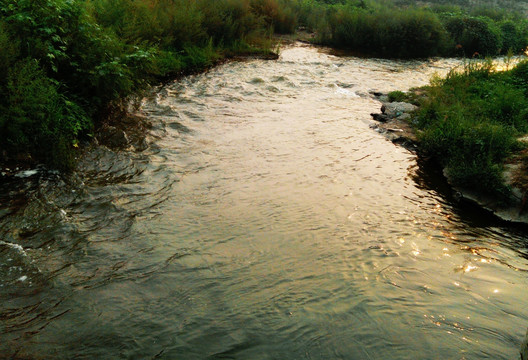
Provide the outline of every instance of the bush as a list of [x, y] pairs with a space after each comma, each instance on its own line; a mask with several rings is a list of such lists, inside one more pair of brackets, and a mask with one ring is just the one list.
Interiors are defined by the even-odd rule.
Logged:
[[504, 54], [508, 53], [510, 51], [515, 54], [521, 53], [528, 45], [528, 42], [525, 36], [523, 36], [521, 28], [518, 24], [511, 20], [506, 20], [500, 23], [500, 27], [502, 40], [502, 44], [501, 53]]
[[518, 64], [510, 71], [512, 82], [514, 82], [518, 87], [524, 91], [525, 98], [528, 94], [528, 60], [524, 60]]
[[389, 102], [403, 102], [407, 101], [408, 97], [404, 92], [400, 91], [391, 91], [393, 92], [389, 92], [388, 95]]
[[380, 42], [381, 47], [390, 54], [396, 54], [397, 57], [410, 58], [434, 56], [442, 54], [446, 41], [447, 35], [438, 18], [433, 14], [429, 12], [421, 10], [406, 10], [392, 15], [386, 14], [386, 18], [382, 17], [378, 18], [377, 20], [381, 26], [380, 33], [381, 37]]
[[355, 1], [351, 0], [343, 3], [329, 4], [320, 1], [300, 0], [298, 8], [300, 23], [312, 29], [316, 29], [319, 34], [319, 41], [324, 44], [352, 50], [362, 54], [393, 58], [415, 58], [435, 56], [448, 56], [481, 57], [505, 54], [510, 50], [517, 55], [528, 45], [528, 22], [514, 12], [492, 8], [483, 8], [471, 9], [470, 4], [448, 5], [440, 1], [427, 8], [412, 7], [410, 4], [404, 5], [406, 1], [397, 1], [400, 7], [393, 6], [397, 3]]
[[500, 31], [497, 26], [488, 19], [484, 18], [478, 18], [467, 16], [452, 15], [445, 18], [444, 23], [445, 27], [456, 46], [456, 49], [465, 56], [472, 57], [476, 55], [489, 56], [498, 54], [501, 47], [501, 36]]
[[291, 2], [276, 0], [251, 0], [251, 9], [259, 16], [277, 33], [294, 33], [297, 23], [297, 16], [294, 14], [293, 9], [290, 5]]
[[359, 8], [341, 7], [329, 15], [330, 39], [325, 40], [333, 46], [348, 48], [383, 57], [408, 58], [435, 56], [443, 53], [447, 43], [447, 35], [437, 16], [426, 10], [413, 9], [371, 12]]
[[69, 150], [73, 146], [78, 133], [90, 127], [90, 121], [82, 109], [59, 93], [56, 83], [48, 78], [35, 60], [27, 59], [17, 63], [9, 73], [4, 91], [5, 98], [1, 105], [0, 128], [3, 136], [0, 142], [1, 148], [5, 149], [12, 153], [27, 153], [32, 154], [56, 167], [67, 168], [72, 165], [72, 157]]
[[252, 12], [249, 0], [221, 0], [213, 2], [206, 0], [202, 0], [199, 7], [204, 15], [202, 22], [208, 38], [213, 39], [214, 44], [228, 46], [245, 37], [249, 37], [257, 32], [264, 27], [264, 21]]
[[78, 136], [91, 128], [91, 123], [84, 109], [73, 100], [76, 88], [60, 82], [69, 75], [67, 69], [71, 61], [70, 48], [77, 38], [74, 30], [81, 22], [82, 11], [76, 8], [71, 1], [5, 1], [0, 6], [0, 44], [3, 50], [0, 57], [3, 66], [0, 72], [0, 128], [3, 135], [0, 141], [0, 148], [12, 156], [19, 154], [28, 154], [39, 161], [44, 161], [56, 167], [65, 168], [70, 167], [72, 157], [71, 150]]

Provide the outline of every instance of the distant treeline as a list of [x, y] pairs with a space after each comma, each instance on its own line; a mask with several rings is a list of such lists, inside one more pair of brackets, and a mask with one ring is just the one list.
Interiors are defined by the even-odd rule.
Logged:
[[271, 37], [273, 33], [293, 33], [299, 25], [316, 32], [319, 43], [350, 49], [369, 55], [392, 57], [422, 57], [440, 55], [497, 55], [511, 50], [516, 54], [527, 46], [527, 21], [516, 14], [496, 9], [466, 10], [457, 7], [437, 6], [422, 8], [407, 5], [400, 7], [391, 2], [370, 0], [75, 0], [0, 0], [0, 160], [20, 160], [41, 161], [60, 168], [71, 168], [75, 149], [80, 139], [89, 137], [98, 122], [153, 82], [206, 68], [223, 58], [235, 55], [269, 53], [272, 46]]

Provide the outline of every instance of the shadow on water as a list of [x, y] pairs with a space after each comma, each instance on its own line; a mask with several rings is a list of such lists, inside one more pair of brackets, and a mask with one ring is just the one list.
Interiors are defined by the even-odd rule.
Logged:
[[479, 229], [486, 229], [493, 228], [497, 229], [497, 233], [503, 235], [508, 234], [511, 236], [502, 236], [505, 244], [524, 258], [528, 260], [528, 224], [506, 221], [501, 219], [491, 212], [472, 201], [464, 198], [449, 184], [442, 171], [440, 166], [436, 160], [424, 157], [417, 157], [416, 167], [410, 171], [410, 175], [419, 188], [429, 191], [433, 191], [439, 195], [444, 203], [450, 207], [452, 212], [457, 216], [457, 221], [463, 223], [470, 228]]

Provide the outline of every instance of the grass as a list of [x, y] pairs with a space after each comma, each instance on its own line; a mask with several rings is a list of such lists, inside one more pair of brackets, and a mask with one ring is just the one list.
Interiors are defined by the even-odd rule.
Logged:
[[510, 190], [504, 183], [502, 176], [503, 166], [507, 158], [526, 147], [517, 139], [528, 132], [528, 101], [526, 96], [528, 92], [527, 77], [528, 62], [521, 63], [509, 71], [496, 72], [492, 63], [488, 62], [469, 62], [461, 69], [451, 71], [445, 79], [434, 79], [426, 91], [426, 97], [421, 99], [420, 108], [413, 121], [419, 132], [419, 138], [422, 149], [436, 158], [447, 168], [448, 175], [454, 184], [475, 189], [481, 192], [502, 197], [508, 197]]

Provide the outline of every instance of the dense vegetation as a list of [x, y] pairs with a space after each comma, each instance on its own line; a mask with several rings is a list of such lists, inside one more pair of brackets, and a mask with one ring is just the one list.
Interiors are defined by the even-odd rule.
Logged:
[[522, 51], [528, 44], [528, 22], [518, 14], [494, 8], [474, 8], [460, 0], [461, 7], [436, 3], [418, 7], [409, 0], [241, 0], [0, 0], [0, 159], [28, 158], [62, 168], [71, 168], [74, 149], [79, 139], [89, 136], [99, 121], [153, 82], [206, 68], [223, 58], [239, 54], [265, 53], [270, 51], [272, 33], [292, 33], [299, 25], [317, 33], [316, 42], [346, 48], [369, 55], [389, 57], [425, 57], [439, 55], [493, 55]]
[[363, 0], [333, 1], [303, 1], [299, 2], [299, 17], [301, 24], [318, 32], [318, 42], [331, 46], [349, 49], [361, 54], [397, 58], [410, 58], [436, 56], [464, 56], [471, 57], [475, 55], [490, 56], [506, 53], [511, 50], [515, 53], [519, 53], [528, 46], [528, 22], [520, 11], [506, 11], [498, 8], [462, 7], [433, 4], [420, 7], [406, 3], [402, 6], [387, 2], [367, 2]]
[[279, 31], [292, 31], [296, 21], [289, 10], [276, 0], [140, 0], [0, 0], [0, 154], [3, 159], [24, 156], [61, 168], [70, 168], [73, 162], [73, 150], [80, 137], [90, 135], [95, 122], [105, 116], [122, 102], [145, 88], [149, 82], [205, 68], [224, 57], [239, 54], [269, 52], [270, 32], [274, 26]]
[[427, 96], [420, 100], [420, 108], [414, 120], [420, 132], [421, 147], [441, 161], [448, 171], [448, 175], [454, 183], [494, 195], [504, 196], [509, 190], [503, 185], [502, 172], [505, 159], [513, 153], [527, 147], [517, 139], [522, 135], [528, 133], [528, 62], [523, 62], [508, 71], [495, 71], [493, 64], [489, 62], [470, 62], [461, 70], [452, 70], [445, 79], [434, 79], [426, 91]]

